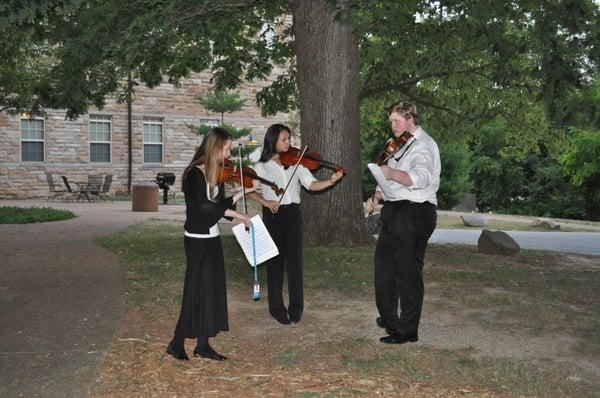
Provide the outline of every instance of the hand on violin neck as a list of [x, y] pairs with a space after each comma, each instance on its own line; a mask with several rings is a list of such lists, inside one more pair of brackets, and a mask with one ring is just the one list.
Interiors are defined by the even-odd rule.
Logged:
[[341, 172], [334, 172], [328, 179], [324, 180], [316, 181], [312, 182], [308, 189], [311, 191], [320, 191], [331, 187], [336, 184], [339, 179], [343, 177], [343, 173]]
[[341, 171], [336, 171], [330, 176], [329, 180], [332, 184], [333, 185], [344, 176], [344, 173]]

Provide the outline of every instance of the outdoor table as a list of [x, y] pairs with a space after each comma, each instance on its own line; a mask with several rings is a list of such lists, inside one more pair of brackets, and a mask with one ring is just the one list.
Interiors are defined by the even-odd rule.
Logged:
[[90, 193], [93, 194], [96, 192], [100, 192], [102, 185], [98, 183], [92, 182], [88, 182], [74, 181], [78, 188], [78, 199], [85, 198], [89, 202], [91, 202]]

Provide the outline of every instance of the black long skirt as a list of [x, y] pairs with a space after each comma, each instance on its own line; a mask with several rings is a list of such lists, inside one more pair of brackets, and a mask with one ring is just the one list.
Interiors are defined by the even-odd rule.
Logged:
[[228, 316], [225, 273], [222, 244], [220, 237], [208, 238], [209, 239], [184, 237], [184, 244], [187, 263], [180, 316], [177, 326], [185, 337], [192, 338], [200, 336], [214, 337], [220, 331], [228, 331]]

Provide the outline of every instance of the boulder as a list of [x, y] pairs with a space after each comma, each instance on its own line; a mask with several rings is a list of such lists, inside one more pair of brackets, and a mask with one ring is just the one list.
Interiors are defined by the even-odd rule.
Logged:
[[483, 227], [487, 225], [487, 221], [483, 216], [476, 214], [461, 214], [460, 217], [463, 222], [464, 226], [475, 227]]
[[543, 228], [545, 229], [556, 230], [560, 229], [560, 224], [556, 222], [550, 220], [539, 218], [537, 218], [532, 221], [533, 225], [537, 227]]
[[499, 231], [483, 230], [478, 241], [478, 251], [482, 253], [491, 254], [515, 255], [520, 251], [520, 247], [516, 241], [503, 231]]

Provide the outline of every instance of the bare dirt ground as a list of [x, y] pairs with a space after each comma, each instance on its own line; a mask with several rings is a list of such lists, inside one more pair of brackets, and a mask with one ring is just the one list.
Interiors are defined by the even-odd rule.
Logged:
[[[215, 396], [274, 397], [351, 396], [430, 397], [477, 396], [523, 396], [511, 385], [503, 385], [499, 376], [499, 388], [483, 389], [475, 381], [446, 369], [457, 365], [450, 357], [459, 353], [463, 361], [475, 361], [475, 366], [484, 366], [487, 360], [498, 361], [507, 360], [510, 366], [521, 363], [531, 364], [552, 362], [564, 369], [565, 383], [589, 383], [591, 377], [600, 378], [600, 360], [574, 352], [575, 339], [564, 332], [531, 337], [522, 326], [515, 325], [509, 331], [483, 327], [470, 317], [470, 310], [456, 302], [449, 302], [434, 293], [426, 294], [419, 342], [398, 346], [383, 345], [377, 340], [385, 333], [375, 325], [376, 312], [373, 295], [331, 295], [321, 291], [307, 291], [305, 314], [299, 325], [282, 326], [269, 316], [266, 299], [253, 303], [249, 285], [247, 292], [237, 288], [229, 289], [229, 309], [230, 331], [210, 340], [216, 350], [230, 357], [227, 361], [219, 362], [192, 357], [190, 362], [177, 361], [163, 354], [175, 324], [179, 305], [171, 303], [162, 307], [151, 305], [126, 311], [124, 324], [112, 344], [94, 392], [94, 396]], [[544, 391], [542, 386], [539, 394], [545, 396], [564, 396], [563, 392]], [[187, 339], [186, 349], [190, 357], [196, 342]], [[435, 371], [428, 370], [432, 360], [443, 361], [448, 354], [447, 362], [434, 365]], [[434, 284], [426, 284], [426, 291], [436, 291]], [[481, 377], [496, 377], [493, 372], [483, 372]], [[575, 264], [583, 264], [577, 256], [571, 256]], [[600, 262], [587, 259], [595, 268]], [[438, 376], [436, 372], [449, 372]]]

